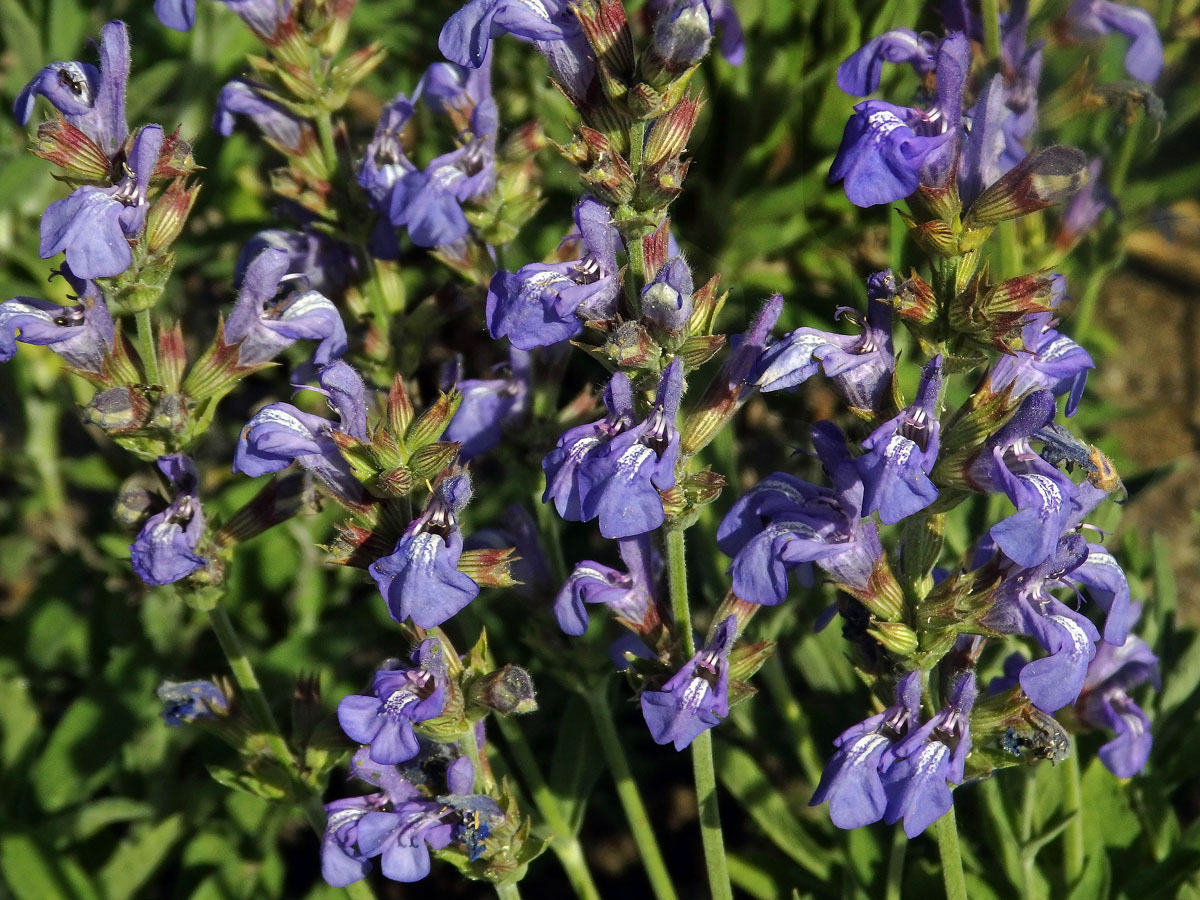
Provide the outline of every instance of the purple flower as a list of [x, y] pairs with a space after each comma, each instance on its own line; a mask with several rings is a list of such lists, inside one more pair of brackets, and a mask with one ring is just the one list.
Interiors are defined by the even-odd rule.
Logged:
[[[221, 0], [250, 27], [260, 38], [267, 40], [273, 36], [279, 24], [286, 19], [290, 11], [290, 3], [285, 0], [226, 0]], [[154, 11], [162, 24], [177, 31], [189, 31], [195, 24], [195, 0], [155, 0]]]
[[201, 680], [185, 682], [176, 682], [164, 680], [155, 691], [156, 695], [164, 705], [161, 715], [168, 726], [175, 727], [203, 719], [211, 719], [228, 713], [229, 702], [222, 690], [214, 682]]
[[965, 762], [971, 748], [969, 717], [976, 695], [975, 674], [967, 671], [958, 677], [951, 691], [948, 705], [886, 752], [894, 761], [888, 764], [884, 782], [887, 799], [885, 821], [891, 825], [903, 818], [905, 834], [911, 839], [923, 832], [949, 810], [953, 802], [948, 784], [962, 784]]
[[1003, 552], [1016, 563], [1026, 567], [1034, 567], [1051, 557], [1071, 519], [1075, 486], [1067, 476], [1033, 452], [1028, 439], [1052, 419], [1055, 411], [1054, 399], [1049, 391], [1039, 390], [1026, 397], [1011, 420], [991, 438], [970, 465], [967, 474], [968, 479], [978, 490], [1004, 492], [1017, 508], [1017, 513], [992, 526], [989, 533]]
[[598, 517], [601, 534], [607, 538], [625, 538], [651, 531], [661, 525], [665, 518], [659, 492], [675, 485], [675, 466], [679, 450], [679, 435], [674, 423], [683, 388], [682, 360], [676, 357], [661, 376], [653, 408], [642, 423], [619, 434], [605, 445], [588, 454], [580, 464], [579, 479], [582, 486], [582, 522]]
[[515, 547], [516, 553], [510, 568], [513, 579], [518, 582], [514, 589], [522, 598], [542, 600], [551, 586], [550, 567], [542, 545], [536, 523], [527, 508], [519, 504], [511, 504], [504, 509], [501, 519], [503, 526], [477, 530], [464, 543], [467, 549], [486, 547], [496, 549]]
[[100, 50], [100, 67], [78, 62], [57, 62], [40, 70], [18, 95], [14, 104], [15, 117], [24, 126], [32, 115], [36, 95], [43, 95], [65, 116], [66, 120], [92, 139], [111, 159], [124, 142], [128, 132], [125, 116], [125, 93], [130, 65], [130, 52], [127, 31], [123, 22], [113, 21], [103, 26]]
[[35, 298], [15, 297], [0, 304], [0, 362], [9, 362], [15, 354], [17, 341], [29, 344], [47, 346], [68, 364], [83, 371], [99, 373], [102, 369], [106, 355], [111, 350], [114, 337], [114, 325], [103, 296], [90, 282], [86, 282], [84, 291], [77, 303], [67, 306]]
[[457, 568], [463, 548], [463, 539], [456, 516], [470, 499], [470, 479], [464, 474], [448, 478], [436, 488], [424, 512], [410, 524], [395, 546], [393, 553], [377, 560], [368, 567], [387, 603], [390, 615], [397, 623], [410, 619], [421, 628], [434, 628], [464, 608], [478, 595], [479, 586]]
[[77, 277], [87, 279], [118, 275], [132, 264], [132, 253], [127, 239], [137, 236], [144, 226], [147, 210], [147, 192], [163, 141], [163, 130], [157, 125], [143, 126], [136, 136], [126, 167], [126, 173], [118, 185], [107, 188], [85, 185], [76, 189], [71, 195], [50, 205], [41, 219], [40, 257], [48, 259], [65, 250], [68, 265]]
[[961, 135], [961, 104], [970, 57], [968, 42], [962, 33], [953, 33], [939, 44], [936, 63], [938, 79], [936, 102], [929, 111], [897, 106], [883, 101], [866, 101], [855, 106], [855, 114], [848, 122], [829, 176], [831, 182], [843, 179], [847, 198], [856, 205], [866, 207], [890, 203], [911, 195], [920, 184], [942, 186], [952, 169]]
[[936, 44], [927, 38], [908, 29], [901, 28], [889, 31], [870, 40], [839, 65], [837, 76], [838, 86], [845, 92], [854, 96], [866, 96], [875, 91], [879, 85], [883, 63], [910, 63], [917, 74], [922, 77], [935, 70]]
[[441, 643], [436, 639], [429, 639], [421, 643], [411, 658], [419, 666], [408, 669], [386, 669], [378, 671], [374, 677], [373, 696], [351, 695], [343, 698], [338, 705], [338, 719], [344, 732], [353, 740], [370, 746], [368, 754], [370, 760], [381, 765], [393, 765], [415, 757], [420, 751], [412, 725], [440, 716], [446, 698], [446, 661]]
[[1108, 35], [1116, 31], [1131, 41], [1124, 60], [1126, 70], [1130, 76], [1142, 82], [1153, 83], [1160, 76], [1163, 66], [1163, 47], [1153, 17], [1144, 9], [1101, 0], [1075, 0], [1066, 15], [1074, 34], [1083, 39]]
[[569, 521], [584, 521], [582, 507], [585, 484], [580, 475], [580, 467], [587, 458], [603, 449], [612, 439], [633, 425], [634, 412], [632, 386], [627, 376], [619, 372], [612, 377], [604, 393], [604, 403], [609, 413], [604, 419], [571, 428], [560, 437], [554, 450], [547, 454], [542, 463], [546, 479], [546, 488], [542, 498], [543, 503], [553, 501], [560, 516]]
[[504, 426], [523, 418], [527, 411], [531, 381], [531, 358], [529, 353], [512, 347], [507, 377], [496, 379], [471, 379], [460, 382], [457, 386], [462, 393], [462, 402], [443, 435], [444, 440], [459, 442], [461, 459], [469, 460], [493, 449], [501, 440]]
[[464, 237], [471, 228], [460, 205], [469, 199], [489, 192], [494, 184], [494, 151], [498, 117], [495, 101], [489, 96], [471, 112], [470, 130], [459, 135], [462, 146], [431, 161], [425, 170], [411, 173], [399, 179], [394, 185], [387, 214], [393, 225], [406, 227], [413, 243], [422, 247], [435, 247], [450, 244]]
[[643, 318], [648, 321], [652, 330], [673, 338], [682, 335], [687, 329], [692, 312], [694, 284], [691, 272], [684, 258], [676, 255], [665, 263], [641, 292], [641, 310]]
[[574, 216], [586, 253], [577, 261], [554, 264], [528, 264], [515, 273], [499, 271], [490, 282], [486, 306], [488, 328], [493, 338], [507, 336], [512, 344], [522, 350], [551, 345], [571, 338], [582, 332], [582, 320], [608, 320], [615, 315], [615, 302], [620, 288], [616, 255], [619, 237], [608, 208], [588, 196], [575, 207]]
[[937, 459], [940, 427], [937, 409], [942, 380], [941, 358], [938, 354], [924, 369], [915, 403], [881, 426], [861, 443], [867, 452], [856, 461], [864, 484], [863, 515], [878, 511], [884, 524], [894, 524], [930, 505], [937, 497], [937, 488], [927, 476]]
[[159, 459], [157, 465], [175, 492], [172, 502], [166, 509], [147, 520], [130, 548], [132, 565], [136, 573], [145, 583], [156, 586], [177, 582], [207, 563], [206, 559], [196, 554], [195, 549], [205, 531], [205, 520], [197, 492], [198, 486], [195, 468], [185, 455], [171, 455]]
[[843, 732], [833, 743], [837, 749], [827, 764], [810, 803], [813, 807], [828, 800], [830, 817], [835, 826], [844, 829], [856, 828], [878, 821], [887, 809], [887, 798], [882, 778], [895, 758], [888, 751], [915, 729], [920, 719], [921, 677], [919, 670], [904, 675], [897, 684], [896, 701], [892, 706]]
[[358, 821], [356, 839], [360, 853], [368, 858], [380, 856], [382, 873], [389, 879], [400, 882], [415, 882], [428, 875], [431, 865], [429, 849], [443, 849], [453, 841], [454, 825], [445, 819], [452, 811], [439, 802], [414, 799], [396, 804], [392, 812], [369, 812]]
[[287, 255], [286, 275], [297, 277], [310, 288], [328, 295], [341, 290], [346, 284], [354, 262], [348, 246], [313, 228], [306, 227], [301, 230], [265, 229], [255, 234], [242, 248], [234, 268], [234, 285], [240, 289], [251, 263], [265, 249], [283, 250]]
[[1096, 367], [1090, 355], [1078, 344], [1052, 327], [1056, 322], [1048, 312], [1031, 316], [1022, 329], [1023, 351], [1000, 358], [993, 368], [989, 381], [992, 392], [999, 392], [1012, 385], [1013, 396], [1020, 396], [1037, 389], [1045, 389], [1056, 395], [1067, 394], [1066, 416], [1074, 415], [1086, 384], [1088, 370]]
[[728, 713], [728, 660], [737, 632], [737, 617], [728, 615], [716, 628], [710, 641], [657, 691], [646, 691], [641, 696], [642, 711], [653, 740], [659, 744], [673, 743], [677, 751], [683, 750], [702, 732], [718, 724]]
[[836, 584], [853, 593], [864, 591], [883, 553], [873, 522], [862, 517], [863, 486], [841, 430], [831, 422], [819, 422], [812, 430], [814, 446], [833, 484], [833, 489], [811, 485], [777, 472], [735, 505], [717, 530], [719, 548], [734, 559], [730, 567], [735, 595], [744, 600], [769, 606], [782, 602], [787, 595], [789, 572], [799, 568], [802, 584], [811, 584], [811, 563], [821, 566]]
[[492, 39], [508, 34], [523, 40], [532, 41], [548, 62], [553, 76], [569, 95], [577, 99], [584, 97], [594, 76], [592, 52], [566, 0], [471, 0], [447, 21], [439, 36], [438, 47], [448, 60], [465, 67], [477, 68], [483, 65], [488, 55]]
[[872, 100], [856, 104], [854, 115], [848, 122], [829, 175], [830, 183], [843, 180], [847, 198], [860, 208], [888, 204], [911, 195], [920, 184], [920, 171], [929, 156], [949, 139], [948, 133], [920, 134], [927, 120], [921, 111]]
[[554, 602], [554, 615], [560, 627], [568, 635], [583, 635], [587, 630], [588, 618], [584, 603], [602, 603], [609, 607], [617, 617], [640, 631], [654, 605], [649, 534], [641, 534], [635, 537], [618, 541], [620, 555], [627, 567], [627, 573], [590, 560], [578, 563], [559, 591]]
[[1102, 746], [1099, 753], [1102, 763], [1119, 777], [1129, 778], [1143, 770], [1153, 743], [1149, 720], [1140, 707], [1129, 697], [1128, 691], [1148, 681], [1158, 690], [1161, 686], [1157, 658], [1141, 638], [1132, 636], [1120, 647], [1104, 641], [1098, 644], [1096, 654], [1089, 667], [1082, 691], [1076, 706], [1082, 720], [1091, 726], [1115, 732], [1115, 738]]
[[[294, 461], [311, 473], [336, 496], [349, 502], [360, 502], [364, 494], [333, 438], [334, 424], [327, 419], [303, 412], [290, 404], [281, 402], [268, 405], [255, 414], [241, 431], [232, 470], [254, 477], [283, 470]], [[333, 402], [341, 420], [339, 430], [356, 437], [365, 438], [365, 401], [361, 381], [349, 366], [339, 361], [321, 370], [322, 389]], [[339, 391], [331, 390], [335, 381], [343, 386]]]
[[[709, 30], [714, 25], [721, 31], [719, 44], [722, 55], [731, 65], [741, 65], [744, 60], [745, 50], [744, 36], [739, 17], [729, 0], [703, 0], [703, 5], [710, 20]], [[672, 8], [672, 0], [651, 0], [647, 8], [655, 22]]]
[[322, 874], [327, 883], [335, 887], [344, 887], [362, 879], [372, 868], [369, 857], [358, 844], [358, 825], [367, 813], [378, 812], [400, 803], [421, 799], [420, 793], [399, 775], [394, 767], [375, 764], [361, 748], [351, 760], [351, 773], [356, 777], [382, 790], [367, 796], [342, 799], [326, 804], [327, 820], [321, 851]]
[[1051, 655], [1023, 665], [1019, 677], [1021, 687], [1037, 707], [1047, 712], [1052, 712], [1075, 701], [1083, 685], [1089, 663], [1095, 654], [1100, 634], [1089, 620], [1049, 594], [1047, 587], [1053, 583], [1066, 583], [1065, 577], [1087, 560], [1088, 553], [1084, 539], [1079, 534], [1071, 534], [1059, 540], [1053, 557], [1033, 567], [1009, 566], [1003, 568], [1004, 577], [996, 591], [994, 605], [981, 620], [985, 626], [999, 634], [1025, 634], [1033, 636]]
[[238, 115], [249, 117], [264, 135], [268, 142], [285, 154], [299, 155], [312, 137], [311, 130], [285, 108], [264, 96], [259, 86], [245, 79], [234, 79], [226, 84], [219, 93], [212, 123], [214, 130], [226, 138], [232, 134]]
[[895, 366], [891, 329], [892, 307], [882, 299], [869, 299], [865, 323], [860, 315], [846, 307], [838, 308], [837, 318], [844, 317], [862, 329], [859, 335], [839, 335], [804, 327], [791, 332], [765, 350], [759, 361], [755, 377], [760, 390], [767, 392], [798, 386], [821, 369], [833, 382], [834, 389], [857, 409], [878, 410], [888, 389]]
[[371, 141], [368, 145], [358, 175], [358, 182], [370, 196], [372, 208], [386, 216], [391, 209], [391, 198], [395, 185], [402, 179], [418, 169], [404, 154], [400, 137], [402, 130], [414, 113], [414, 103], [403, 94], [398, 94], [383, 108]]
[[1105, 612], [1104, 641], [1110, 646], [1121, 646], [1125, 643], [1133, 623], [1137, 617], [1137, 610], [1131, 602], [1129, 585], [1126, 577], [1116, 558], [1101, 545], [1088, 543], [1086, 559], [1078, 566], [1059, 578], [1062, 582], [1076, 589], [1086, 588], [1089, 597]]
[[681, 73], [697, 65], [707, 55], [714, 33], [714, 26], [707, 0], [666, 0], [660, 7], [654, 21], [649, 51], [666, 70], [673, 73]]
[[348, 347], [345, 329], [338, 311], [331, 301], [316, 291], [292, 292], [276, 300], [278, 288], [288, 269], [289, 259], [287, 252], [280, 249], [266, 249], [251, 261], [245, 272], [237, 302], [225, 327], [225, 341], [230, 344], [240, 342], [238, 360], [240, 365], [249, 366], [269, 361], [300, 338], [320, 341], [311, 361], [322, 367], [344, 353]]

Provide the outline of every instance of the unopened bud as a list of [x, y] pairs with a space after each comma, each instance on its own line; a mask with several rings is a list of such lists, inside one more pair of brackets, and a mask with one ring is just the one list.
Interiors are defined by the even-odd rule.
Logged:
[[149, 252], [154, 255], [171, 246], [181, 233], [200, 190], [200, 185], [185, 187], [183, 178], [174, 181], [153, 204], [147, 214], [146, 227], [146, 245]]
[[511, 574], [511, 565], [520, 558], [514, 556], [515, 548], [509, 547], [500, 549], [486, 548], [465, 551], [461, 554], [457, 568], [482, 587], [513, 587], [516, 583]]
[[415, 477], [419, 479], [429, 479], [441, 472], [452, 463], [457, 455], [461, 445], [457, 442], [447, 441], [439, 441], [428, 445], [413, 453], [409, 462], [409, 467]]
[[641, 307], [642, 319], [653, 334], [669, 346], [674, 345], [681, 336], [685, 335], [692, 312], [694, 284], [690, 270], [683, 258], [678, 256], [671, 259], [659, 269], [652, 282], [646, 285], [641, 294]]
[[537, 709], [536, 693], [532, 678], [525, 670], [517, 666], [510, 664], [474, 680], [469, 689], [469, 698], [472, 703], [486, 708], [503, 715], [531, 713]]
[[873, 637], [889, 652], [897, 656], [904, 657], [911, 656], [917, 649], [919, 644], [918, 637], [912, 629], [902, 623], [888, 622], [875, 622], [867, 629], [867, 633]]
[[122, 434], [136, 431], [144, 426], [150, 413], [151, 405], [144, 395], [131, 387], [124, 386], [110, 389], [96, 394], [88, 405], [83, 408], [83, 417], [85, 422], [95, 425], [110, 434]]
[[[357, 84], [371, 74], [386, 58], [387, 52], [379, 42], [373, 43], [355, 52], [331, 69], [329, 78], [331, 86], [338, 95], [345, 95]], [[340, 36], [344, 40], [344, 30]]]
[[414, 452], [440, 439], [462, 401], [462, 394], [455, 389], [447, 393], [440, 394], [438, 400], [416, 421], [411, 425], [404, 436], [404, 443]]
[[412, 490], [415, 484], [412, 473], [405, 467], [397, 467], [392, 469], [379, 473], [372, 483], [372, 492], [385, 497], [396, 498], [407, 496]]
[[654, 165], [669, 158], [676, 157], [683, 153], [704, 102], [688, 96], [662, 117], [653, 122], [646, 143], [643, 158], [645, 165]]
[[618, 367], [642, 368], [653, 357], [658, 355], [658, 348], [644, 327], [636, 322], [628, 321], [622, 323], [610, 333], [604, 347], [604, 353]]
[[394, 377], [392, 386], [387, 399], [386, 414], [387, 430], [398, 438], [405, 435], [414, 418], [415, 412], [404, 383], [403, 378], [398, 372]]
[[1088, 163], [1085, 155], [1076, 148], [1059, 145], [1031, 153], [979, 196], [965, 215], [963, 224], [967, 227], [991, 225], [1028, 214], [1066, 200], [1084, 186], [1088, 180]]
[[67, 121], [62, 115], [57, 113], [55, 118], [45, 122], [38, 127], [35, 143], [32, 149], [36, 155], [62, 168], [69, 179], [82, 182], [105, 183], [109, 179], [111, 163], [106, 153], [81, 130]]
[[681, 160], [677, 158], [669, 158], [654, 166], [644, 167], [637, 184], [636, 197], [636, 208], [644, 210], [666, 208], [682, 191], [682, 185], [690, 165], [690, 160]]
[[705, 0], [672, 0], [669, 6], [660, 14], [655, 22], [650, 44], [644, 63], [643, 75], [647, 83], [660, 90], [674, 78], [693, 68], [707, 55], [713, 36], [713, 21]]

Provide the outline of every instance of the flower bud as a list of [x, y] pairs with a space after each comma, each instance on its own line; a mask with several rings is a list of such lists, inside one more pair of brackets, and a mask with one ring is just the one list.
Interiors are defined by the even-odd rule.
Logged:
[[472, 704], [484, 707], [505, 716], [530, 713], [537, 709], [536, 693], [532, 678], [525, 670], [517, 666], [508, 664], [477, 679], [469, 686], [469, 699]]
[[606, 95], [615, 99], [623, 96], [632, 80], [635, 62], [632, 36], [621, 0], [579, 0], [574, 9], [574, 13], [593, 52], [601, 85]]
[[659, 349], [644, 327], [637, 322], [628, 321], [622, 323], [610, 333], [604, 347], [604, 353], [617, 367], [643, 368], [651, 358], [658, 356]]
[[874, 622], [867, 630], [868, 634], [875, 638], [888, 652], [900, 657], [909, 657], [917, 650], [919, 643], [917, 634], [905, 624], [893, 622]]
[[641, 308], [642, 318], [652, 334], [669, 347], [676, 345], [680, 337], [686, 333], [693, 309], [693, 280], [690, 270], [682, 257], [676, 256], [659, 269], [653, 280], [643, 288], [641, 295]]
[[649, 47], [643, 62], [643, 77], [648, 84], [657, 89], [662, 89], [674, 79], [696, 66], [707, 55], [714, 33], [712, 18], [705, 0], [671, 0], [670, 5], [656, 18]]
[[1005, 174], [978, 197], [967, 212], [963, 221], [964, 227], [970, 228], [991, 225], [1028, 214], [1065, 200], [1082, 188], [1088, 181], [1088, 163], [1085, 155], [1075, 148], [1058, 145], [1032, 153]]
[[83, 417], [85, 422], [95, 425], [110, 434], [124, 434], [138, 430], [146, 424], [151, 408], [149, 401], [142, 393], [131, 387], [124, 386], [110, 389], [96, 394], [88, 405], [83, 408]]
[[380, 496], [391, 498], [397, 498], [407, 496], [412, 490], [415, 484], [412, 474], [407, 467], [400, 466], [381, 472], [377, 475], [371, 485], [371, 492]]
[[460, 448], [460, 443], [452, 441], [440, 441], [428, 445], [413, 453], [409, 462], [409, 468], [415, 478], [422, 479], [429, 479], [436, 475], [453, 462]]
[[456, 389], [446, 393], [441, 393], [435, 403], [417, 420], [410, 426], [404, 436], [404, 443], [414, 453], [438, 440], [446, 429], [461, 403], [462, 395]]
[[170, 247], [181, 233], [200, 190], [200, 185], [185, 187], [184, 179], [178, 178], [170, 185], [151, 207], [147, 214], [146, 227], [146, 248], [152, 254], [157, 254], [161, 251]]
[[464, 551], [460, 556], [457, 568], [482, 587], [513, 587], [516, 583], [511, 574], [511, 564], [516, 561], [515, 548], [510, 547], [501, 549], [485, 548]]
[[64, 169], [68, 180], [101, 184], [109, 180], [111, 163], [106, 153], [81, 130], [67, 121], [61, 114], [56, 113], [55, 118], [39, 125], [32, 153]]
[[686, 148], [688, 140], [697, 120], [703, 101], [688, 96], [663, 116], [652, 123], [643, 154], [644, 165], [655, 165], [669, 158], [678, 157]]

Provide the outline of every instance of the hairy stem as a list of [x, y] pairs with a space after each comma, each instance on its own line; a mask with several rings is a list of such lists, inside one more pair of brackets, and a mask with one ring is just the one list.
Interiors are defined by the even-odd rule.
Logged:
[[[713, 900], [732, 900], [732, 891], [719, 812], [711, 734], [711, 730], [704, 730], [692, 743], [693, 769], [700, 815], [701, 832], [709, 884]], [[681, 529], [667, 528], [666, 533], [666, 550], [669, 591], [676, 625], [682, 637], [687, 658], [695, 655], [696, 650], [688, 597], [684, 534]]]
[[592, 690], [586, 697], [601, 746], [613, 775], [619, 797], [654, 894], [657, 900], [677, 900], [677, 895], [668, 872], [646, 809], [622, 748], [605, 692]]
[[947, 900], [968, 900], [968, 897], [962, 863], [955, 810], [952, 804], [948, 812], [936, 822], [936, 833], [942, 865], [943, 878]]

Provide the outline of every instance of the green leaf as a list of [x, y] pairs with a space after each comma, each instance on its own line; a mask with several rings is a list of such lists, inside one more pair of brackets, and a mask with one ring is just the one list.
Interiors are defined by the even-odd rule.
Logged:
[[103, 797], [80, 806], [54, 819], [46, 830], [52, 836], [56, 847], [62, 849], [72, 844], [86, 840], [113, 824], [150, 818], [155, 810], [150, 804], [125, 797]]
[[207, 769], [214, 780], [231, 789], [244, 792], [268, 800], [283, 800], [287, 795], [287, 789], [276, 780], [269, 780], [261, 777], [215, 765], [209, 765]]
[[27, 679], [19, 677], [6, 677], [0, 680], [0, 760], [7, 771], [29, 750], [40, 729], [39, 713], [29, 694]]
[[792, 813], [784, 797], [770, 781], [754, 759], [744, 750], [716, 741], [714, 746], [718, 779], [742, 805], [768, 838], [802, 867], [820, 880], [826, 880], [830, 875], [833, 853], [816, 842]]
[[183, 817], [178, 813], [157, 824], [134, 829], [133, 834], [122, 842], [100, 872], [100, 879], [103, 886], [106, 900], [129, 900], [151, 876], [156, 868], [162, 864], [171, 848], [180, 837], [183, 830]]
[[43, 49], [38, 28], [26, 12], [26, 5], [15, 0], [0, 0], [0, 32], [3, 36], [7, 51], [14, 57], [14, 63], [7, 67], [8, 71], [15, 74], [11, 81], [21, 85], [49, 62]]
[[555, 795], [573, 835], [578, 833], [592, 788], [604, 766], [593, 730], [586, 702], [576, 694], [571, 694], [560, 721], [547, 783]]
[[105, 777], [115, 765], [114, 754], [97, 751], [96, 740], [106, 729], [104, 710], [96, 700], [86, 696], [72, 703], [52, 733], [44, 751], [33, 767], [33, 783], [42, 807], [47, 811], [57, 811], [72, 803], [80, 802], [90, 795], [89, 785]]
[[81, 870], [65, 857], [49, 852], [28, 835], [18, 834], [0, 835], [0, 871], [3, 875], [3, 886], [7, 886], [17, 900], [96, 900], [98, 894]]
[[1086, 861], [1085, 868], [1078, 882], [1071, 889], [1065, 900], [1104, 900], [1110, 895], [1112, 878], [1111, 864], [1106, 853], [1097, 851], [1094, 847]]

